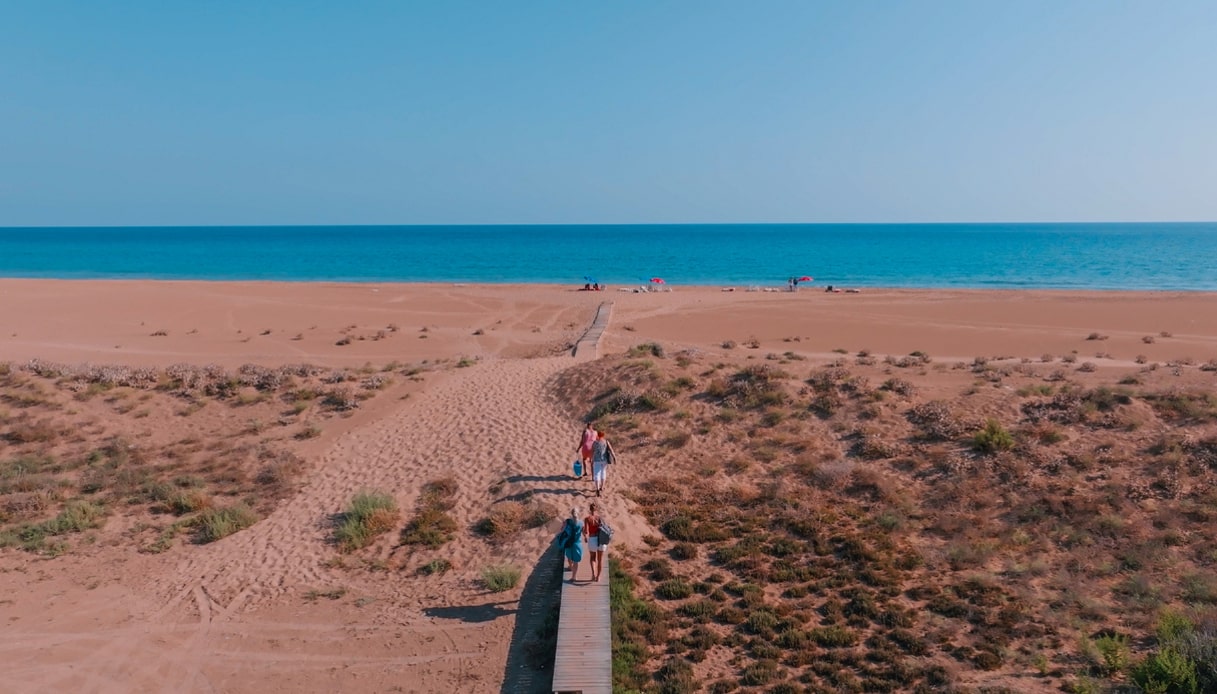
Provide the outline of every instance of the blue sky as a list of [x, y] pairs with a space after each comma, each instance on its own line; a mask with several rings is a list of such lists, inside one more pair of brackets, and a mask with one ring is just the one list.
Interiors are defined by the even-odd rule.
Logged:
[[1032, 1], [886, 2], [693, 2], [229, 2], [0, 0], [0, 225], [1031, 221], [1217, 220], [1217, 2]]

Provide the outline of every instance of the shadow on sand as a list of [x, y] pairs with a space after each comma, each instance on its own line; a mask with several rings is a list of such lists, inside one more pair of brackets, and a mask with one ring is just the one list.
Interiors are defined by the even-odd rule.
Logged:
[[571, 474], [560, 474], [558, 475], [550, 475], [546, 476], [536, 475], [512, 475], [504, 478], [506, 482], [512, 483], [525, 482], [574, 482], [579, 480]]
[[544, 553], [539, 557], [525, 583], [516, 612], [516, 621], [510, 644], [501, 690], [502, 694], [533, 693], [539, 694], [551, 692], [560, 599], [560, 592], [563, 563], [560, 550], [555, 543], [550, 543]]
[[550, 495], [559, 497], [564, 496], [580, 495], [586, 496], [588, 492], [594, 494], [594, 491], [589, 488], [583, 489], [572, 487], [564, 488], [534, 488], [501, 497], [496, 501], [513, 501], [522, 502], [534, 498], [539, 498], [545, 495]]
[[492, 621], [504, 616], [516, 614], [519, 610], [505, 609], [501, 605], [508, 605], [512, 602], [498, 602], [478, 605], [439, 607], [427, 608], [422, 611], [426, 616], [443, 619], [454, 619], [469, 623], [479, 623]]

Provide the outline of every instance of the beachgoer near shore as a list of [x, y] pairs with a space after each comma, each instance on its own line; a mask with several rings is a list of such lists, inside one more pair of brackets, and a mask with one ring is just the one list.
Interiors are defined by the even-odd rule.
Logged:
[[602, 573], [604, 553], [607, 547], [600, 545], [599, 536], [601, 522], [599, 517], [597, 504], [594, 502], [590, 505], [589, 514], [584, 520], [583, 529], [583, 536], [587, 543], [589, 554], [589, 563], [592, 573], [592, 582], [598, 581]]
[[592, 455], [592, 464], [593, 480], [597, 497], [602, 496], [602, 492], [605, 486], [607, 474], [607, 467], [615, 460], [615, 452], [610, 443], [605, 437], [605, 433], [600, 431], [593, 446]]
[[579, 518], [579, 512], [577, 508], [571, 508], [569, 517], [565, 521], [562, 530], [558, 536], [557, 541], [562, 550], [567, 561], [567, 567], [571, 574], [571, 583], [575, 582], [579, 564], [582, 560], [584, 527]]
[[581, 457], [583, 467], [581, 477], [588, 475], [591, 465], [593, 449], [593, 445], [596, 441], [597, 433], [593, 426], [592, 422], [588, 422], [585, 429], [582, 433], [580, 443], [577, 447], [577, 452], [579, 452]]

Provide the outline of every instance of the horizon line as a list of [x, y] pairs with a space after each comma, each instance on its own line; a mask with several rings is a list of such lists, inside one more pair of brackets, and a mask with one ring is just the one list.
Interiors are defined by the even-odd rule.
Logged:
[[1148, 220], [1128, 221], [1108, 220], [1086, 221], [929, 221], [883, 222], [860, 221], [842, 222], [774, 222], [752, 221], [712, 222], [478, 222], [466, 223], [456, 222], [434, 223], [333, 223], [311, 224], [277, 223], [171, 224], [52, 224], [0, 225], [0, 230], [21, 229], [63, 229], [182, 228], [214, 229], [259, 227], [266, 228], [321, 228], [344, 227], [379, 228], [394, 227], [631, 227], [654, 226], [908, 226], [913, 225], [936, 226], [963, 226], [967, 225], [990, 226], [1018, 225], [1031, 226], [1062, 225], [1199, 225], [1217, 223], [1215, 220]]

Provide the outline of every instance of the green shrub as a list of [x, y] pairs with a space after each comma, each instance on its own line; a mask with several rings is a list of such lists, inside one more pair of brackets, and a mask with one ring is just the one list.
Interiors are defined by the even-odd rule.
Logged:
[[693, 594], [693, 589], [687, 582], [680, 578], [676, 578], [664, 582], [655, 587], [655, 596], [667, 600], [672, 600], [683, 599], [689, 597]]
[[432, 548], [438, 547], [452, 540], [458, 527], [457, 522], [444, 512], [433, 508], [426, 508], [419, 512], [406, 526], [402, 531], [401, 542], [406, 545], [420, 545]]
[[1014, 447], [1015, 443], [1013, 436], [995, 419], [988, 419], [984, 428], [973, 436], [973, 445], [977, 450], [988, 453], [1010, 450]]
[[195, 522], [196, 528], [196, 541], [201, 544], [213, 542], [239, 531], [257, 522], [258, 517], [249, 507], [243, 504], [238, 504], [233, 506], [209, 509], [198, 516]]
[[1116, 634], [1102, 636], [1095, 640], [1094, 645], [1102, 659], [1100, 665], [1105, 675], [1110, 676], [1125, 670], [1129, 664], [1129, 654], [1128, 637]]
[[714, 615], [718, 609], [717, 604], [713, 601], [706, 598], [686, 603], [679, 608], [678, 612], [699, 622], [709, 621]]
[[817, 627], [809, 632], [811, 639], [821, 646], [828, 648], [839, 648], [852, 646], [856, 644], [858, 640], [857, 634], [846, 628], [838, 626]]
[[209, 508], [212, 504], [212, 500], [205, 492], [195, 489], [189, 489], [172, 492], [165, 501], [167, 507], [176, 515], [181, 515]]
[[399, 516], [399, 512], [396, 502], [391, 495], [380, 492], [371, 491], [355, 494], [348, 508], [342, 515], [334, 533], [334, 540], [342, 552], [350, 552], [367, 546], [378, 536], [390, 530], [396, 523]]
[[69, 502], [55, 518], [45, 524], [49, 535], [57, 535], [72, 532], [80, 532], [84, 530], [99, 527], [104, 519], [104, 509], [99, 505], [89, 501], [77, 500]]
[[654, 677], [659, 684], [659, 694], [692, 694], [698, 690], [698, 683], [694, 676], [692, 666], [687, 659], [679, 657], [673, 657], [657, 670]]
[[1193, 622], [1185, 616], [1171, 610], [1166, 610], [1160, 615], [1155, 634], [1160, 644], [1169, 644], [1187, 636], [1194, 632], [1195, 626]]
[[418, 572], [421, 575], [431, 575], [444, 574], [453, 568], [451, 562], [446, 559], [435, 559], [419, 567]]
[[505, 565], [494, 565], [484, 568], [481, 574], [481, 582], [486, 589], [492, 592], [502, 592], [514, 588], [518, 583], [521, 577], [521, 570], [515, 566]]
[[743, 684], [747, 686], [754, 686], [766, 684], [775, 679], [778, 675], [778, 667], [776, 662], [772, 660], [761, 660], [750, 664], [744, 668], [740, 681]]
[[1171, 647], [1165, 647], [1147, 657], [1132, 669], [1131, 680], [1149, 694], [1195, 694], [1199, 691], [1196, 664], [1186, 656]]

